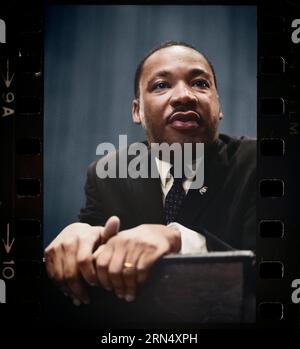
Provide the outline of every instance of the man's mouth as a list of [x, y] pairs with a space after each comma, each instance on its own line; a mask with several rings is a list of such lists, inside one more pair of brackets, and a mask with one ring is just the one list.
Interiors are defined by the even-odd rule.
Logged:
[[168, 118], [167, 123], [173, 128], [180, 130], [185, 130], [194, 129], [200, 127], [202, 123], [201, 117], [200, 116], [197, 112], [193, 111], [179, 111], [174, 113]]

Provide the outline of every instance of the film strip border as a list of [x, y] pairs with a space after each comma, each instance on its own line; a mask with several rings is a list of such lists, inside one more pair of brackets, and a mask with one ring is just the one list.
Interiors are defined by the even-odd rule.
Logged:
[[43, 2], [30, 2], [26, 1], [22, 4], [12, 1], [1, 5], [0, 37], [1, 105], [0, 118], [1, 156], [0, 231], [0, 301], [1, 311], [3, 307], [7, 326], [12, 321], [24, 324], [36, 324], [41, 312], [41, 265], [43, 252], [42, 247], [42, 210], [43, 160], [42, 156], [43, 136], [43, 107], [42, 103], [43, 89], [42, 65], [43, 59]]
[[[297, 150], [299, 146], [299, 61], [300, 33], [296, 31], [300, 24], [299, 7], [295, 1], [282, 1], [278, 4], [268, 5], [258, 4], [258, 153], [257, 211], [258, 215], [257, 262], [257, 327], [299, 327], [299, 308], [300, 296], [298, 290], [300, 286], [299, 229], [299, 216], [297, 209], [299, 166], [297, 159]], [[7, 319], [11, 318], [38, 323], [41, 312], [42, 237], [43, 135], [43, 4], [29, 0], [22, 5], [12, 1], [1, 11], [0, 30], [1, 110], [0, 114], [1, 160], [0, 225], [0, 302]]]
[[297, 199], [299, 195], [299, 164], [297, 160], [297, 149], [299, 149], [299, 123], [300, 119], [299, 106], [300, 86], [299, 82], [300, 70], [300, 47], [299, 42], [300, 8], [296, 1], [281, 1], [280, 3], [260, 4], [258, 8], [258, 138], [258, 184], [257, 211], [258, 217], [257, 260], [258, 269], [257, 286], [257, 325], [265, 327], [300, 327], [299, 308], [299, 290], [300, 280], [299, 233], [299, 213], [297, 209]]

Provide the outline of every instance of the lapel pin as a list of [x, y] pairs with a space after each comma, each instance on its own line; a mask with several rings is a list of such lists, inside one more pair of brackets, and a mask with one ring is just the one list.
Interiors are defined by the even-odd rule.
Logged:
[[207, 192], [208, 188], [207, 186], [203, 186], [200, 190], [199, 188], [199, 192], [202, 196], [203, 195]]

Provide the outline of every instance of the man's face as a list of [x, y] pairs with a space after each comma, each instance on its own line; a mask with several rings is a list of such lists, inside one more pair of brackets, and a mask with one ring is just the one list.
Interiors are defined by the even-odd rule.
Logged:
[[139, 98], [133, 101], [133, 120], [137, 123], [141, 123], [146, 130], [148, 141], [157, 143], [166, 142], [170, 144], [175, 142], [184, 143], [194, 143], [198, 142], [209, 143], [213, 142], [218, 136], [218, 126], [221, 115], [219, 100], [211, 69], [205, 58], [198, 52], [190, 48], [182, 46], [171, 46], [155, 52], [145, 61], [140, 79], [139, 90], [140, 94]]

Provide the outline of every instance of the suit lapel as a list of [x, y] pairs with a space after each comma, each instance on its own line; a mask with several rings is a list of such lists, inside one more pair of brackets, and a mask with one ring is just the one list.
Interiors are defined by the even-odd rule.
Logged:
[[[134, 204], [137, 210], [137, 214], [139, 215], [139, 221], [150, 224], [164, 224], [164, 212], [160, 178], [159, 177], [156, 166], [153, 166], [152, 170], [156, 171], [155, 172], [155, 178], [151, 178], [151, 160], [150, 151], [148, 154], [148, 178], [129, 178], [129, 189], [133, 196]], [[143, 163], [143, 160], [140, 162]]]
[[213, 199], [217, 199], [221, 188], [226, 179], [229, 167], [228, 158], [225, 144], [223, 143], [218, 144], [218, 148], [210, 155], [206, 155], [204, 161], [204, 183], [202, 188], [207, 187], [206, 192], [201, 195], [199, 189], [190, 189], [183, 203], [182, 209], [179, 214], [178, 221], [182, 223], [187, 222], [189, 226], [192, 226], [194, 222], [196, 222], [198, 218], [202, 216], [209, 207]]
[[136, 179], [130, 179], [130, 189], [133, 195], [133, 198], [137, 212], [140, 218], [139, 220], [145, 223], [151, 224], [164, 224], [164, 216], [162, 196], [161, 188], [160, 183], [160, 179], [158, 178], [153, 179], [149, 178], [145, 179], [138, 178]]

